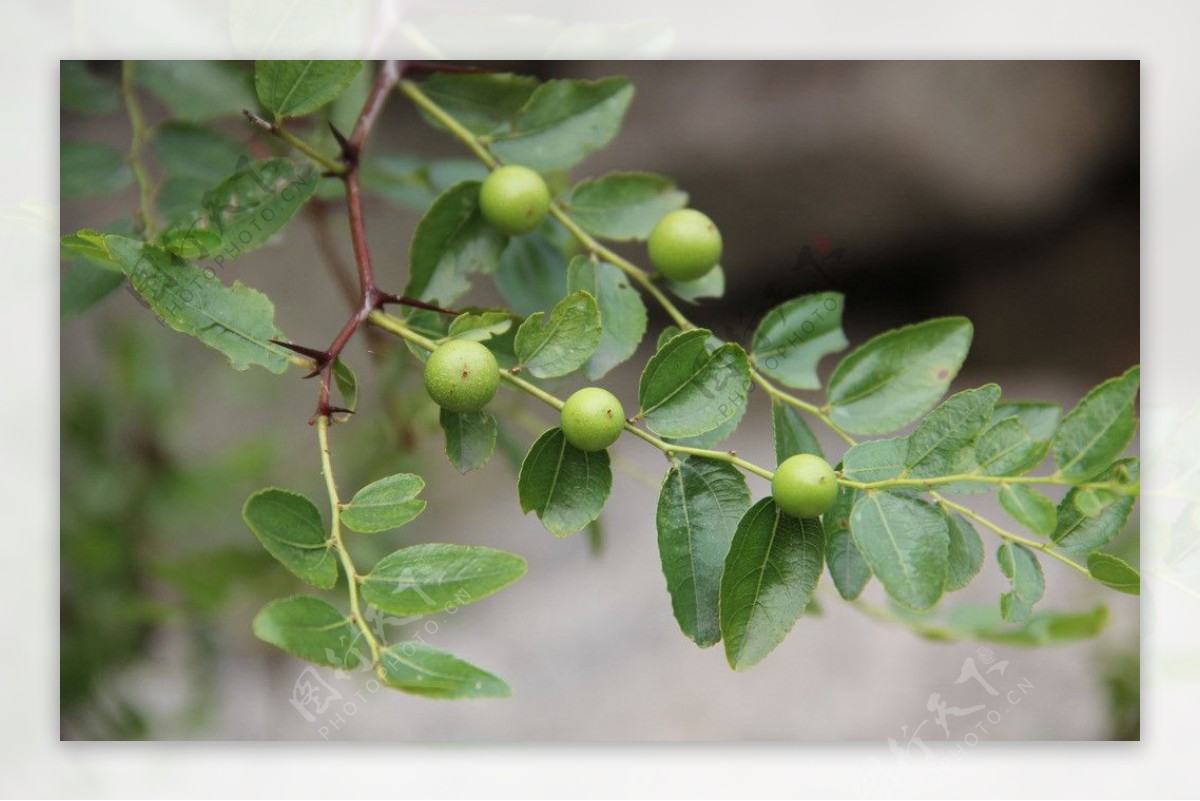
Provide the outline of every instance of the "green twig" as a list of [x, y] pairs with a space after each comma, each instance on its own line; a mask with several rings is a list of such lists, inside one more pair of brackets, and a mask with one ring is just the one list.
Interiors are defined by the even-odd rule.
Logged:
[[142, 231], [147, 239], [153, 239], [159, 229], [154, 210], [154, 199], [155, 189], [142, 158], [142, 152], [149, 134], [137, 95], [135, 76], [136, 62], [127, 60], [122, 62], [121, 81], [121, 92], [132, 130], [131, 145], [127, 158], [139, 190], [139, 209], [137, 215]]
[[341, 505], [333, 473], [328, 434], [330, 418], [323, 414], [317, 421], [317, 428], [322, 468], [329, 499], [331, 514], [331, 538], [332, 546], [338, 553], [346, 576], [352, 621], [362, 634], [367, 643], [371, 653], [373, 667], [380, 664], [380, 645], [361, 611], [359, 599], [359, 585], [362, 578], [358, 573], [342, 537], [340, 518]]

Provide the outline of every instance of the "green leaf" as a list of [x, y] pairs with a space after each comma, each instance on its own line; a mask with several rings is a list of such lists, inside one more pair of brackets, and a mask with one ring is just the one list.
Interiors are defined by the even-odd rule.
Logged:
[[656, 519], [660, 558], [675, 617], [683, 633], [701, 647], [708, 647], [720, 641], [719, 593], [725, 559], [738, 524], [750, 506], [750, 493], [741, 471], [726, 463], [701, 458], [685, 457], [675, 461], [666, 476], [659, 497]]
[[661, 350], [666, 343], [681, 333], [681, 329], [673, 325], [668, 325], [662, 329], [656, 341], [655, 350]]
[[478, 312], [468, 312], [458, 315], [450, 324], [447, 334], [450, 338], [463, 339], [481, 342], [508, 331], [513, 326], [513, 317], [507, 311], [489, 311], [485, 310]]
[[305, 61], [261, 60], [256, 62], [254, 76], [256, 93], [264, 108], [278, 119], [303, 115], [315, 111], [332, 101], [354, 78], [362, 68], [362, 61], [309, 60]]
[[1034, 441], [1043, 442], [1051, 441], [1058, 427], [1062, 414], [1060, 406], [1054, 403], [1042, 402], [1007, 402], [997, 404], [993, 417], [993, 424], [1010, 417], [1018, 419]]
[[345, 615], [318, 598], [308, 595], [296, 595], [267, 603], [253, 618], [254, 636], [308, 662], [345, 670], [354, 670], [363, 662], [367, 646], [362, 640], [362, 634]]
[[255, 617], [252, 626], [256, 637], [301, 659], [321, 665], [347, 670], [358, 669], [367, 648], [358, 629], [354, 627], [347, 616], [323, 600], [310, 596], [299, 595], [272, 601], [262, 608]]
[[1107, 586], [1118, 591], [1134, 595], [1140, 595], [1140, 576], [1137, 570], [1115, 555], [1097, 551], [1090, 554], [1087, 563], [1088, 569], [1094, 579]]
[[518, 480], [518, 491], [522, 513], [534, 511], [547, 529], [558, 537], [578, 532], [599, 516], [611, 491], [611, 470], [607, 451], [584, 452], [569, 444], [559, 427], [545, 431], [530, 448], [521, 464]]
[[489, 459], [494, 449], [497, 437], [497, 427], [495, 419], [485, 412], [457, 413], [444, 409], [440, 409], [440, 423], [445, 433], [445, 447], [448, 458], [460, 473], [465, 473], [482, 467]]
[[566, 296], [551, 311], [548, 317], [542, 312], [536, 312], [523, 322], [517, 332], [515, 342], [516, 354], [522, 366], [535, 377], [546, 378], [566, 375], [581, 367], [596, 351], [601, 339], [600, 313], [595, 299], [586, 291], [576, 291]]
[[83, 113], [101, 113], [115, 110], [121, 104], [116, 84], [91, 72], [83, 61], [71, 60], [60, 61], [60, 107], [65, 110]]
[[281, 230], [315, 192], [319, 180], [316, 169], [308, 165], [299, 165], [283, 157], [256, 162], [243, 161], [233, 173], [204, 195], [204, 210], [179, 223], [176, 227], [187, 231], [202, 230], [218, 234], [222, 240], [221, 251], [208, 253], [218, 264], [261, 248], [274, 235]]
[[415, 497], [424, 489], [425, 483], [421, 477], [414, 474], [400, 473], [378, 480], [359, 490], [341, 512], [341, 522], [349, 528], [360, 533], [371, 533], [398, 528], [414, 520], [426, 508], [426, 502]]
[[1055, 530], [1057, 518], [1056, 506], [1047, 498], [1035, 490], [1023, 485], [1005, 485], [998, 492], [1000, 504], [1012, 518], [1033, 532], [1045, 536], [1050, 536]]
[[818, 389], [821, 385], [817, 372], [818, 363], [823, 356], [843, 349], [849, 344], [840, 326], [845, 297], [838, 292], [825, 292], [798, 297], [776, 307], [767, 313], [758, 326], [753, 336], [750, 356], [753, 363], [761, 371], [787, 386], [800, 389]]
[[63, 276], [60, 289], [60, 318], [64, 322], [80, 314], [109, 295], [124, 283], [124, 274], [99, 267], [89, 262], [81, 261], [72, 265], [67, 273]]
[[916, 478], [934, 477], [952, 474], [961, 452], [970, 447], [991, 418], [995, 404], [1000, 395], [1000, 387], [994, 383], [982, 387], [957, 393], [948, 399], [926, 417], [909, 437], [906, 465], [910, 476]]
[[871, 483], [898, 478], [904, 472], [908, 449], [908, 436], [888, 439], [866, 441], [853, 446], [846, 451], [843, 460], [843, 477], [850, 480], [867, 483]]
[[859, 597], [872, 575], [870, 567], [853, 541], [850, 529], [850, 516], [858, 494], [854, 488], [840, 486], [833, 506], [821, 517], [825, 538], [825, 554], [830, 575], [840, 596], [849, 601]]
[[805, 421], [793, 407], [773, 398], [772, 403], [772, 423], [775, 445], [776, 462], [781, 463], [791, 456], [801, 453], [815, 454], [824, 458], [823, 452], [818, 441]]
[[445, 305], [452, 304], [471, 287], [466, 275], [478, 272], [490, 273], [496, 269], [507, 239], [483, 219], [478, 207], [479, 182], [468, 181], [453, 186], [438, 198], [418, 224], [410, 248], [410, 279], [404, 295]]
[[404, 616], [449, 611], [489, 596], [517, 581], [526, 571], [526, 561], [514, 554], [485, 547], [430, 543], [400, 549], [383, 558], [361, 582], [362, 597], [369, 604], [387, 613]]
[[174, 229], [166, 231], [160, 236], [158, 244], [164, 249], [182, 258], [192, 260], [206, 257], [213, 253], [219, 252], [223, 242], [222, 238], [213, 232], [196, 228], [189, 229]]
[[1100, 633], [1108, 622], [1107, 610], [1102, 604], [1087, 612], [1069, 613], [1051, 611], [1035, 613], [1020, 625], [1006, 625], [1001, 622], [1000, 614], [995, 606], [965, 606], [956, 608], [951, 614], [950, 623], [952, 627], [975, 639], [1022, 647], [1036, 647], [1065, 644], [1093, 637]]
[[357, 380], [353, 371], [340, 357], [334, 361], [333, 374], [334, 381], [343, 400], [343, 406], [353, 412], [357, 406], [358, 392]]
[[533, 234], [512, 239], [501, 255], [494, 279], [498, 289], [510, 308], [519, 315], [527, 316], [540, 311], [548, 311], [568, 293], [568, 272], [566, 268], [566, 257], [540, 234]]
[[833, 421], [850, 431], [863, 434], [882, 434], [904, 426], [928, 411], [943, 395], [965, 359], [973, 334], [972, 324], [962, 316], [935, 319], [886, 332], [872, 339], [848, 355], [838, 364], [830, 378], [827, 390]]
[[413, 639], [389, 647], [381, 651], [380, 658], [384, 681], [390, 686], [401, 691], [427, 698], [445, 700], [510, 697], [513, 692], [503, 680], [450, 654]]
[[232, 287], [226, 287], [217, 279], [213, 270], [203, 269], [160, 248], [121, 236], [110, 235], [103, 238], [102, 243], [107, 259], [120, 266], [130, 280], [133, 287], [162, 321], [178, 332], [190, 335], [227, 356], [235, 369], [244, 370], [256, 363], [275, 373], [283, 373], [287, 368], [291, 353], [271, 340], [284, 338], [274, 324], [274, 307], [266, 296], [235, 281]]
[[[1091, 510], [1093, 514], [1086, 514], [1078, 508], [1077, 498], [1084, 490], [1072, 487], [1058, 504], [1056, 525], [1052, 537], [1060, 549], [1072, 554], [1086, 554], [1103, 547], [1112, 541], [1125, 527], [1136, 500], [1132, 495], [1111, 495], [1107, 500]], [[1139, 462], [1135, 456], [1117, 462], [1096, 480], [1101, 481], [1117, 480], [1121, 477], [1127, 477], [1136, 482], [1139, 476]]]
[[245, 522], [267, 551], [295, 575], [314, 586], [324, 589], [332, 588], [338, 579], [337, 560], [316, 506], [304, 495], [279, 488], [268, 488], [251, 495], [244, 504], [242, 515]]
[[1037, 557], [1026, 547], [1017, 543], [1005, 542], [997, 550], [997, 560], [1002, 571], [1011, 583], [1011, 590], [1002, 594], [1000, 601], [1001, 618], [1007, 622], [1020, 622], [1026, 620], [1031, 613], [1033, 605], [1043, 597], [1045, 588], [1043, 572]]
[[691, 281], [678, 281], [668, 280], [664, 281], [664, 285], [679, 298], [694, 304], [699, 300], [705, 298], [719, 298], [724, 295], [726, 283], [725, 273], [722, 267], [718, 264], [702, 277]]
[[81, 140], [63, 139], [60, 144], [60, 193], [64, 198], [103, 195], [118, 191], [132, 184], [133, 174], [123, 155], [105, 145]]
[[801, 520], [782, 513], [771, 498], [764, 498], [750, 508], [739, 522], [726, 559], [720, 586], [720, 624], [728, 663], [734, 670], [744, 670], [758, 663], [781, 643], [809, 604], [824, 565], [824, 535], [818, 519]]
[[710, 354], [705, 344], [712, 332], [698, 329], [685, 332], [668, 341], [647, 363], [639, 383], [640, 414], [648, 427], [661, 436], [674, 438], [696, 436], [713, 430], [744, 415], [750, 382], [749, 361], [744, 351], [735, 344], [722, 345]]
[[568, 264], [568, 289], [573, 292], [582, 290], [591, 294], [595, 299], [600, 314], [601, 336], [597, 349], [584, 365], [584, 373], [591, 380], [597, 380], [633, 355], [645, 334], [647, 322], [647, 310], [639, 292], [630, 286], [628, 279], [618, 268], [605, 262], [597, 262], [585, 256], [577, 256]]
[[622, 172], [584, 181], [573, 187], [567, 203], [572, 218], [585, 229], [595, 236], [617, 241], [646, 240], [657, 223], [666, 213], [685, 207], [689, 195], [677, 189], [673, 181], [663, 176], [649, 173]]
[[236, 62], [207, 60], [203, 61], [160, 61], [138, 62], [136, 69], [137, 79], [170, 109], [173, 118], [189, 120], [202, 120], [216, 117], [240, 115], [243, 110], [257, 108], [252, 73]]
[[973, 474], [989, 476], [1006, 476], [1023, 474], [1042, 462], [1048, 452], [1050, 444], [1049, 439], [1039, 440], [1034, 438], [1020, 419], [1016, 417], [1005, 417], [992, 425], [980, 436], [975, 452], [976, 466], [972, 469]]
[[947, 519], [936, 508], [914, 497], [883, 491], [869, 491], [864, 493], [854, 505], [850, 519], [851, 534], [854, 542], [891, 598], [904, 607], [918, 611], [931, 608], [943, 594], [948, 572], [949, 533]]
[[[124, 275], [124, 270], [106, 239], [110, 234], [90, 229], [82, 229], [71, 234], [64, 235], [60, 240], [60, 250], [64, 260], [74, 257], [82, 257], [95, 266]], [[140, 243], [125, 236], [125, 241], [136, 248]]]
[[152, 142], [157, 162], [173, 177], [203, 181], [213, 186], [240, 169], [249, 161], [241, 144], [208, 126], [177, 121], [168, 121], [155, 128]]
[[1140, 367], [1134, 367], [1121, 376], [1104, 382], [1088, 393], [1072, 411], [1065, 416], [1054, 438], [1053, 447], [1054, 460], [1060, 476], [1075, 482], [1084, 482], [1106, 469], [1122, 453], [1134, 434], [1137, 422], [1134, 416], [1134, 407], [1140, 379]]
[[573, 80], [553, 80], [540, 85], [532, 94], [510, 126], [492, 136], [491, 150], [504, 162], [523, 165], [540, 172], [571, 168], [592, 152], [608, 144], [618, 131], [635, 90], [626, 78], [615, 77], [595, 81]]
[[958, 514], [947, 515], [949, 540], [947, 577], [945, 587], [945, 592], [952, 592], [965, 588], [981, 569], [984, 557], [983, 543], [977, 531], [965, 518]]
[[[533, 77], [502, 73], [459, 74], [436, 73], [421, 83], [421, 90], [461, 125], [477, 136], [488, 134], [510, 123], [538, 87], [538, 81]], [[443, 127], [431, 117], [424, 115], [427, 121], [439, 128]]]

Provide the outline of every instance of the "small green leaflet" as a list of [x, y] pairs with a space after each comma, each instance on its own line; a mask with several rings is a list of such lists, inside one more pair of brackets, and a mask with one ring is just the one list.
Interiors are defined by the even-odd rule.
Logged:
[[750, 354], [752, 363], [761, 371], [787, 386], [799, 389], [818, 389], [821, 385], [816, 370], [821, 357], [843, 349], [849, 344], [840, 326], [845, 297], [838, 292], [825, 292], [798, 297], [772, 309], [762, 320], [754, 334]]
[[995, 404], [1000, 395], [1000, 387], [994, 383], [982, 387], [957, 393], [927, 415], [908, 438], [908, 449], [905, 462], [910, 477], [927, 478], [951, 474], [961, 452], [971, 445], [991, 419]]
[[527, 316], [539, 311], [548, 311], [568, 293], [568, 276], [566, 266], [566, 258], [561, 251], [548, 241], [546, 237], [536, 233], [511, 239], [501, 255], [494, 279], [497, 288], [512, 311], [521, 316]]
[[380, 652], [380, 665], [383, 679], [389, 686], [407, 693], [427, 698], [445, 700], [510, 697], [512, 693], [508, 685], [501, 679], [453, 655], [415, 640], [409, 640], [389, 647]]
[[352, 369], [339, 357], [334, 363], [333, 370], [334, 381], [343, 401], [344, 407], [350, 411], [355, 411], [358, 397], [358, 387], [356, 377]]
[[845, 452], [843, 464], [843, 477], [851, 480], [866, 483], [871, 483], [898, 478], [905, 470], [905, 463], [908, 451], [908, 437], [896, 437], [896, 438], [866, 441], [853, 446]]
[[702, 298], [719, 298], [724, 295], [726, 282], [724, 269], [718, 264], [705, 275], [691, 281], [681, 281], [665, 280], [664, 285], [678, 297], [694, 305]]
[[1089, 572], [1094, 579], [1113, 589], [1130, 594], [1136, 595], [1140, 594], [1140, 576], [1137, 570], [1115, 555], [1097, 551], [1089, 555], [1087, 564]]
[[485, 547], [430, 543], [400, 549], [383, 558], [361, 582], [362, 597], [367, 603], [387, 613], [404, 616], [450, 611], [490, 596], [521, 578], [527, 569], [525, 560], [514, 554]]
[[[440, 107], [465, 128], [477, 136], [486, 135], [510, 123], [538, 87], [536, 78], [505, 73], [488, 73], [466, 74], [436, 73], [421, 83], [421, 90]], [[426, 121], [438, 128], [443, 127], [431, 117], [423, 113]]]
[[834, 505], [821, 517], [825, 538], [825, 550], [828, 569], [839, 595], [846, 600], [854, 600], [861, 594], [872, 574], [870, 567], [853, 541], [850, 530], [850, 514], [859, 493], [851, 487], [840, 486]]
[[416, 518], [426, 508], [426, 502], [415, 498], [424, 489], [425, 483], [420, 476], [405, 473], [390, 476], [374, 482], [358, 491], [341, 512], [341, 522], [349, 528], [360, 533], [372, 533], [401, 527]]
[[764, 498], [749, 509], [739, 523], [727, 556], [720, 586], [720, 620], [727, 661], [734, 670], [744, 670], [758, 663], [781, 643], [809, 604], [824, 565], [824, 534], [818, 519], [801, 520], [782, 513], [771, 498]]
[[351, 623], [347, 616], [326, 602], [316, 597], [300, 595], [272, 601], [262, 608], [255, 617], [252, 626], [256, 637], [301, 659], [321, 665], [348, 670], [358, 668], [363, 661], [369, 661], [367, 644], [359, 639], [363, 636]]
[[88, 240], [111, 263], [119, 266], [130, 280], [133, 287], [160, 319], [175, 330], [195, 337], [205, 344], [225, 354], [235, 369], [244, 370], [253, 365], [260, 365], [274, 373], [283, 373], [287, 368], [291, 356], [287, 350], [270, 340], [284, 338], [274, 324], [274, 307], [265, 295], [238, 282], [227, 288], [217, 279], [213, 270], [201, 268], [153, 245], [113, 234]]
[[1017, 543], [1007, 542], [998, 547], [997, 560], [1002, 572], [1011, 581], [1011, 590], [1002, 594], [1000, 601], [1001, 618], [1007, 622], [1021, 622], [1027, 619], [1031, 613], [1034, 604], [1043, 597], [1045, 588], [1043, 572], [1037, 557], [1026, 547]]
[[744, 351], [735, 344], [722, 345], [710, 353], [705, 345], [712, 332], [699, 329], [682, 333], [668, 341], [647, 363], [639, 382], [640, 416], [644, 418], [647, 426], [661, 436], [672, 438], [690, 437], [704, 434], [744, 415], [750, 382], [749, 363]]
[[836, 367], [829, 380], [827, 391], [833, 420], [851, 432], [866, 434], [881, 434], [900, 428], [929, 410], [942, 396], [964, 361], [973, 335], [973, 328], [969, 320], [961, 317], [949, 317], [930, 320], [880, 334], [846, 356]]
[[628, 278], [616, 267], [606, 262], [594, 261], [586, 256], [577, 256], [568, 264], [568, 289], [573, 292], [582, 290], [591, 294], [595, 300], [600, 314], [601, 336], [597, 349], [584, 365], [584, 373], [590, 380], [597, 380], [633, 355], [645, 334], [647, 322], [647, 310], [639, 292], [630, 286]]
[[772, 423], [775, 445], [776, 462], [781, 463], [791, 456], [801, 453], [808, 453], [824, 457], [821, 447], [808, 425], [795, 409], [777, 399], [772, 399]]
[[459, 315], [451, 322], [447, 331], [447, 337], [451, 338], [478, 341], [484, 341], [504, 333], [512, 327], [514, 319], [507, 311], [480, 310], [476, 312], [466, 312]]
[[516, 353], [522, 367], [535, 377], [546, 378], [567, 375], [582, 366], [595, 352], [600, 343], [602, 334], [600, 314], [595, 298], [586, 291], [576, 291], [563, 298], [551, 311], [548, 317], [542, 312], [534, 313], [523, 322], [517, 332], [515, 342]]
[[288, 117], [301, 116], [317, 110], [332, 101], [354, 78], [362, 68], [362, 61], [310, 60], [306, 61], [262, 60], [256, 62], [254, 78], [256, 93], [264, 108], [278, 120]]
[[1055, 530], [1057, 519], [1056, 507], [1049, 499], [1029, 487], [1017, 484], [1003, 486], [998, 493], [1000, 504], [1010, 516], [1028, 529], [1043, 536], [1050, 536]]
[[1134, 433], [1137, 422], [1134, 416], [1134, 407], [1140, 379], [1140, 367], [1134, 367], [1121, 376], [1104, 382], [1088, 393], [1073, 410], [1064, 417], [1053, 442], [1054, 460], [1060, 476], [1075, 482], [1086, 481], [1106, 469], [1112, 461], [1121, 455]]
[[133, 174], [123, 155], [108, 146], [88, 141], [65, 139], [60, 143], [60, 193], [64, 198], [103, 195], [118, 191], [132, 184]]
[[521, 464], [518, 480], [518, 493], [522, 512], [534, 511], [547, 529], [558, 537], [579, 532], [600, 515], [611, 489], [611, 470], [607, 451], [584, 452], [569, 444], [559, 427], [545, 431], [530, 448]]
[[914, 497], [883, 491], [868, 491], [863, 493], [853, 507], [850, 518], [850, 527], [854, 543], [883, 585], [889, 596], [902, 606], [918, 611], [931, 608], [942, 595], [947, 579], [950, 541], [947, 518], [937, 509]]
[[450, 461], [461, 474], [480, 468], [488, 461], [495, 447], [497, 436], [497, 427], [495, 419], [485, 412], [457, 413], [444, 409], [440, 409], [440, 422], [445, 434], [445, 450]]
[[473, 273], [490, 273], [495, 270], [508, 239], [484, 220], [478, 209], [479, 182], [467, 181], [455, 185], [439, 196], [418, 224], [410, 248], [410, 279], [404, 295], [445, 305], [452, 304], [471, 287], [466, 277]]
[[327, 589], [333, 587], [338, 578], [337, 561], [317, 507], [304, 495], [279, 488], [268, 488], [251, 495], [243, 507], [243, 519], [267, 551], [295, 575], [318, 588]]
[[969, 522], [959, 514], [951, 514], [947, 516], [949, 538], [947, 578], [945, 588], [946, 592], [952, 592], [965, 588], [980, 571], [984, 557], [984, 547], [979, 534]]
[[725, 559], [738, 524], [750, 506], [750, 493], [744, 477], [738, 469], [726, 463], [696, 457], [683, 457], [675, 462], [667, 474], [660, 492], [656, 517], [660, 558], [675, 617], [684, 633], [701, 647], [709, 647], [720, 640], [719, 593]]
[[[1131, 495], [1109, 495], [1106, 501], [1100, 503], [1087, 514], [1080, 510], [1077, 498], [1085, 490], [1073, 486], [1058, 505], [1056, 526], [1051, 539], [1067, 553], [1082, 554], [1089, 553], [1105, 546], [1119, 534], [1127, 522], [1137, 499]], [[1136, 457], [1129, 457], [1115, 463], [1109, 470], [1097, 477], [1096, 481], [1123, 480], [1137, 482], [1139, 478], [1139, 462]]]
[[608, 144], [618, 131], [634, 92], [628, 78], [614, 77], [594, 81], [572, 80], [553, 80], [539, 85], [510, 124], [491, 136], [491, 150], [504, 162], [524, 165], [539, 172], [568, 169], [576, 165], [592, 152]]
[[669, 212], [684, 207], [689, 195], [677, 189], [673, 181], [663, 176], [649, 173], [624, 172], [611, 174], [581, 182], [572, 189], [567, 204], [572, 218], [590, 233], [598, 237], [618, 241], [645, 240], [662, 217]]

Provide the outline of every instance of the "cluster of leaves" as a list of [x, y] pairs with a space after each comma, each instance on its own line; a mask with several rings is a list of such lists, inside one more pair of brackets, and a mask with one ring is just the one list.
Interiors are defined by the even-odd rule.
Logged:
[[[723, 295], [726, 274], [720, 268], [686, 285], [650, 276], [601, 244], [644, 241], [662, 215], [686, 205], [688, 197], [666, 176], [624, 171], [571, 183], [569, 172], [617, 134], [634, 90], [625, 78], [547, 81], [511, 74], [436, 74], [419, 83], [401, 82], [430, 124], [466, 142], [483, 164], [422, 165], [421, 216], [411, 244], [406, 296], [444, 307], [459, 305], [479, 276], [489, 276], [507, 304], [502, 308], [469, 307], [452, 316], [416, 308], [387, 324], [420, 359], [447, 338], [473, 338], [493, 350], [508, 382], [555, 406], [552, 389], [577, 376], [594, 382], [634, 356], [648, 332], [643, 288], [680, 323], [658, 333], [654, 352], [642, 370], [630, 429], [669, 456], [655, 518], [663, 572], [680, 630], [703, 648], [723, 641], [729, 664], [738, 670], [754, 665], [776, 648], [808, 608], [826, 570], [841, 597], [855, 601], [875, 576], [903, 618], [928, 613], [946, 593], [962, 590], [981, 570], [985, 550], [976, 522], [1001, 536], [995, 563], [1011, 585], [992, 612], [950, 616], [955, 634], [1030, 645], [1064, 641], [1095, 633], [1104, 623], [1103, 608], [1080, 614], [1032, 611], [1045, 592], [1040, 556], [1052, 555], [1116, 590], [1137, 592], [1138, 573], [1120, 558], [1102, 551], [1129, 519], [1138, 487], [1138, 460], [1121, 457], [1135, 430], [1136, 368], [1099, 386], [1065, 416], [1052, 404], [1001, 401], [994, 383], [944, 397], [966, 357], [974, 330], [963, 317], [939, 318], [883, 333], [843, 356], [822, 387], [818, 363], [849, 346], [841, 327], [844, 297], [828, 291], [791, 299], [766, 313], [748, 343], [729, 342], [690, 324], [674, 306]], [[354, 573], [339, 532], [395, 529], [420, 512], [420, 477], [403, 473], [369, 485], [344, 506], [335, 499], [328, 528], [311, 500], [286, 490], [268, 489], [247, 501], [245, 520], [269, 552], [300, 578], [321, 589], [334, 587], [341, 558], [353, 607], [347, 615], [319, 598], [300, 596], [270, 603], [254, 622], [257, 635], [304, 659], [341, 668], [374, 667], [390, 685], [433, 698], [506, 694], [504, 682], [454, 657], [410, 643], [378, 649], [357, 597], [383, 615], [423, 615], [484, 597], [521, 577], [525, 563], [512, 554], [462, 546], [417, 545], [394, 552], [363, 577]], [[255, 364], [280, 373], [296, 358], [280, 345], [269, 299], [239, 282], [227, 287], [203, 261], [222, 263], [268, 242], [309, 198], [336, 196], [298, 156], [245, 162], [211, 181], [191, 208], [174, 207], [157, 237], [85, 230], [64, 238], [63, 251], [124, 278], [166, 324], [224, 353], [238, 370]], [[769, 387], [777, 461], [802, 452], [825, 455], [801, 413], [811, 413], [853, 445], [841, 456], [838, 502], [822, 519], [799, 520], [782, 513], [770, 496], [754, 501], [738, 458], [716, 447], [733, 435], [744, 417], [753, 382]], [[541, 434], [523, 457], [517, 484], [519, 503], [557, 537], [579, 532], [598, 519], [611, 493], [611, 466], [607, 452], [581, 452], [555, 426]], [[292, 116], [318, 115], [349, 93], [363, 67], [357, 62], [265, 62], [254, 71], [258, 108], [278, 125]], [[508, 237], [488, 225], [479, 211], [479, 176], [500, 162], [523, 164], [547, 176], [558, 197], [551, 217], [531, 235]], [[441, 411], [450, 462], [463, 472], [485, 465], [496, 445], [497, 423], [486, 411], [462, 414]], [[1037, 539], [1011, 534], [946, 497], [997, 488], [1003, 508]], [[408, 184], [386, 169], [410, 163], [402, 156], [380, 156], [375, 180], [363, 161], [364, 190], [409, 203]], [[159, 155], [170, 174], [158, 199], [173, 179], [204, 180]], [[1069, 487], [1058, 505], [1031, 487], [1037, 483]], [[354, 395], [353, 372], [339, 364], [337, 380], [345, 395]], [[821, 406], [798, 399], [791, 390], [824, 391]], [[891, 435], [914, 424], [911, 434], [858, 442], [853, 435]], [[1029, 477], [1052, 454], [1054, 473]]]

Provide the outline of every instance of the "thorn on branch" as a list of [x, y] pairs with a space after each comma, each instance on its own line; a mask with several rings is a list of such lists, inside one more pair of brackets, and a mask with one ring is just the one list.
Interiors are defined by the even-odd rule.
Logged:
[[332, 134], [339, 145], [341, 152], [341, 160], [348, 165], [353, 165], [357, 163], [359, 155], [358, 149], [345, 135], [344, 136], [332, 122], [328, 122], [328, 126]]

